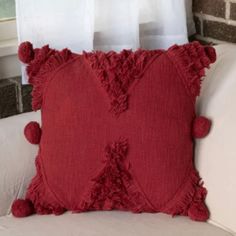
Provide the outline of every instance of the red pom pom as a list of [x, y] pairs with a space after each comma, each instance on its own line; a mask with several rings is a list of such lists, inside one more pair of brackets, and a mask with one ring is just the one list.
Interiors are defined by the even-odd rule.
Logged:
[[32, 44], [29, 42], [25, 42], [21, 43], [18, 49], [18, 57], [22, 62], [27, 64], [28, 63], [32, 60], [34, 59], [34, 52]]
[[33, 122], [29, 122], [25, 127], [24, 130], [24, 134], [27, 140], [32, 144], [39, 144], [41, 136], [41, 129], [38, 123], [31, 121]]
[[209, 219], [209, 212], [206, 206], [203, 202], [197, 202], [193, 203], [189, 208], [188, 211], [188, 215], [192, 220], [199, 221], [205, 221]]
[[193, 137], [198, 138], [202, 138], [206, 136], [209, 132], [211, 125], [211, 121], [208, 119], [202, 116], [198, 116], [200, 117], [195, 118], [193, 125]]
[[34, 208], [32, 202], [29, 200], [18, 199], [14, 201], [11, 208], [12, 214], [16, 217], [25, 217], [33, 214], [34, 212]]
[[204, 49], [212, 64], [213, 63], [216, 61], [216, 52], [214, 48], [210, 46], [205, 46]]

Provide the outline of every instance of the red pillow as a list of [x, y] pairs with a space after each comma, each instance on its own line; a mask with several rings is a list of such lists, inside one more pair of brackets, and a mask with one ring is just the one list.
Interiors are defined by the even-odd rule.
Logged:
[[125, 50], [119, 53], [113, 52], [95, 52], [79, 54], [72, 53], [67, 49], [60, 51], [53, 50], [46, 46], [34, 50], [30, 42], [22, 43], [19, 49], [19, 57], [23, 62], [28, 63], [27, 72], [29, 76], [29, 81], [33, 86], [33, 98], [32, 105], [34, 110], [42, 109], [42, 133], [38, 126], [31, 123], [25, 131], [31, 143], [40, 142], [39, 151], [36, 161], [37, 173], [31, 182], [26, 195], [26, 201], [18, 200], [13, 203], [13, 214], [17, 216], [25, 216], [35, 212], [39, 214], [60, 214], [67, 210], [78, 212], [98, 210], [111, 210], [115, 209], [136, 212], [161, 212], [174, 215], [188, 215], [191, 219], [205, 221], [210, 215], [204, 203], [206, 191], [194, 166], [193, 158], [194, 136], [201, 137], [205, 135], [209, 129], [209, 120], [202, 117], [197, 118], [195, 111], [195, 101], [200, 91], [201, 78], [204, 74], [204, 68], [217, 59], [213, 47], [205, 47], [196, 42], [180, 46], [175, 45], [166, 51], [162, 50], [139, 50], [135, 51]]

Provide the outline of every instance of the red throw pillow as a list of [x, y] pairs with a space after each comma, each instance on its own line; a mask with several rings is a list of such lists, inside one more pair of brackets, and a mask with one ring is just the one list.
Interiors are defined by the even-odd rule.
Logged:
[[35, 212], [39, 214], [60, 214], [67, 210], [78, 212], [98, 210], [111, 210], [115, 209], [136, 212], [161, 212], [174, 215], [188, 215], [191, 219], [205, 221], [210, 215], [204, 202], [206, 191], [195, 168], [193, 159], [194, 137], [203, 137], [209, 129], [209, 121], [204, 118], [197, 118], [195, 111], [195, 101], [200, 91], [201, 78], [204, 74], [204, 69], [217, 59], [213, 47], [205, 47], [196, 42], [180, 46], [176, 45], [167, 50], [139, 50], [135, 51], [125, 50], [119, 53], [115, 52], [85, 52], [81, 55], [72, 53], [67, 49], [60, 51], [51, 49], [47, 46], [34, 50], [30, 42], [22, 43], [19, 49], [19, 57], [23, 62], [28, 63], [27, 70], [29, 81], [33, 86], [33, 98], [32, 105], [34, 110], [42, 109], [42, 133], [38, 126], [31, 123], [25, 131], [29, 140], [33, 143], [39, 143], [39, 151], [36, 161], [37, 173], [31, 182], [26, 195], [26, 201], [18, 200], [14, 202], [12, 209], [16, 216], [26, 216]]

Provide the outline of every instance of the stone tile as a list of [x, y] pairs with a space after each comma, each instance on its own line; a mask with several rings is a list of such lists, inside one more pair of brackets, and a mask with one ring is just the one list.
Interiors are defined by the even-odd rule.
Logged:
[[201, 13], [211, 15], [218, 17], [225, 18], [225, 1], [223, 0], [193, 0], [193, 12]]
[[232, 20], [236, 20], [236, 3], [231, 3], [230, 10], [230, 19]]
[[236, 27], [232, 25], [228, 25], [224, 23], [205, 20], [203, 22], [203, 32], [205, 37], [209, 37], [220, 40], [229, 42], [236, 43]]
[[17, 84], [14, 82], [10, 80], [6, 79], [2, 79], [1, 81], [0, 79], [0, 118], [9, 117], [7, 116], [15, 115], [19, 113], [18, 99], [17, 95]]
[[201, 24], [201, 20], [196, 16], [194, 16], [194, 20], [196, 29], [196, 33], [200, 35], [201, 35], [201, 26], [202, 28]]
[[22, 99], [23, 108], [23, 112], [28, 112], [32, 111], [31, 103], [32, 99], [31, 93], [32, 91], [32, 86], [30, 85], [22, 85], [21, 89]]
[[199, 39], [197, 36], [199, 35], [196, 34], [190, 37], [189, 38], [189, 42], [197, 41], [201, 43], [203, 45], [214, 45], [214, 43], [207, 41], [203, 39]]

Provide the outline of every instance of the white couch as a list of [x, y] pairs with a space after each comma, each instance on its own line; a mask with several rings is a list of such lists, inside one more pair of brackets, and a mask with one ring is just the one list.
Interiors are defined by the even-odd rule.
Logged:
[[196, 163], [208, 189], [207, 203], [211, 212], [211, 217], [208, 223], [193, 222], [186, 217], [172, 217], [168, 215], [160, 214], [135, 214], [124, 212], [94, 212], [77, 214], [73, 214], [69, 212], [59, 216], [55, 216], [51, 215], [45, 216], [34, 215], [26, 218], [15, 218], [10, 215], [10, 207], [13, 200], [24, 196], [27, 186], [35, 171], [34, 162], [38, 147], [30, 144], [24, 139], [23, 130], [25, 124], [32, 120], [40, 121], [40, 112], [36, 113], [32, 112], [0, 120], [0, 236], [80, 236], [114, 236], [118, 235], [127, 236], [158, 236], [156, 235], [165, 236], [190, 236], [194, 235], [199, 236], [223, 236], [236, 235], [236, 141], [236, 47], [229, 45], [221, 45], [216, 47], [218, 57], [217, 61], [208, 72], [203, 85], [201, 97], [198, 103], [198, 112], [212, 119], [213, 125], [210, 133], [207, 137], [196, 142]]

